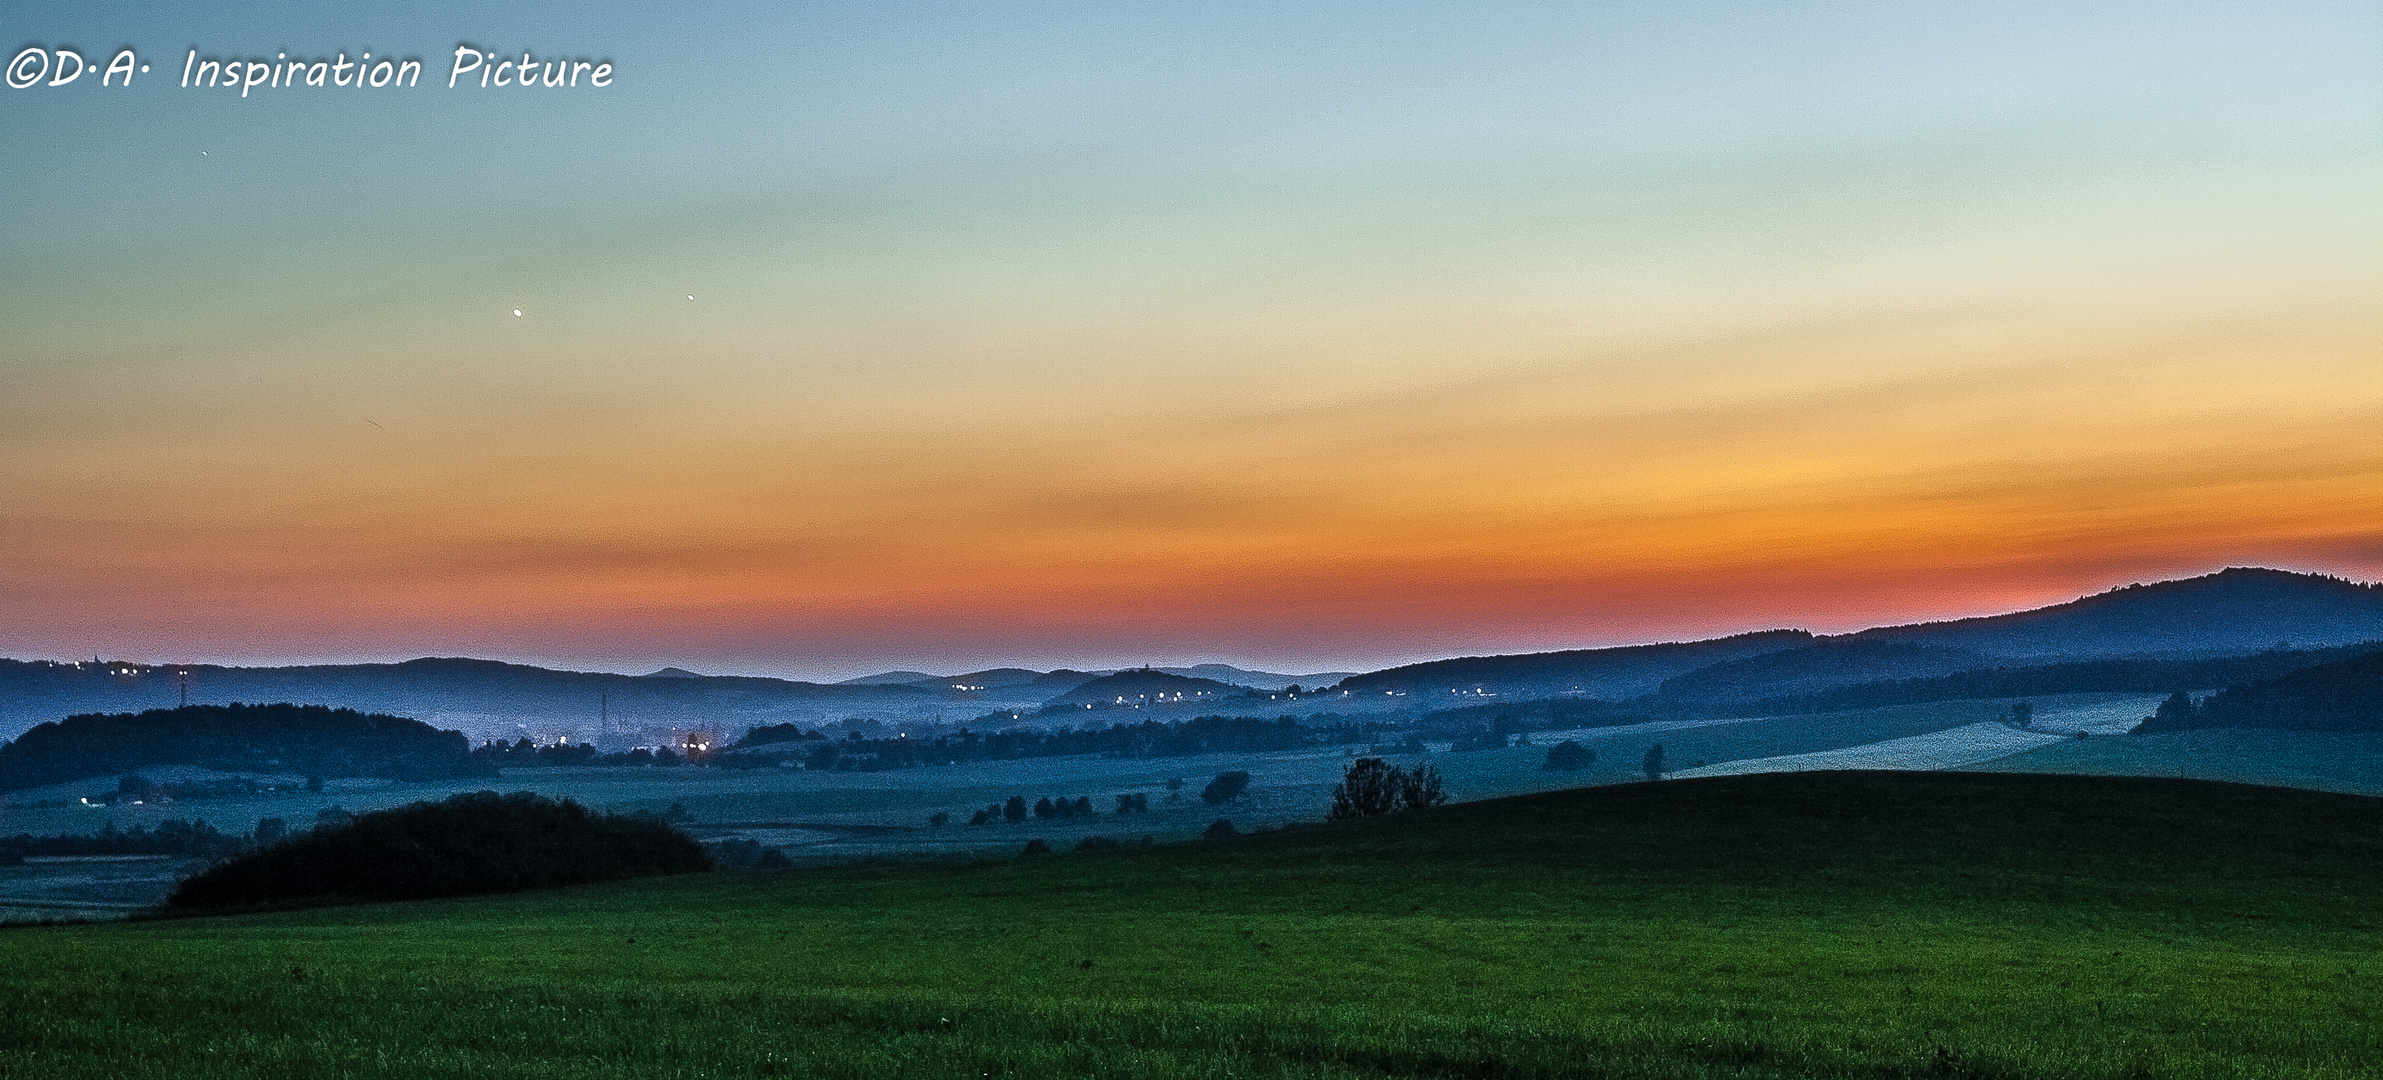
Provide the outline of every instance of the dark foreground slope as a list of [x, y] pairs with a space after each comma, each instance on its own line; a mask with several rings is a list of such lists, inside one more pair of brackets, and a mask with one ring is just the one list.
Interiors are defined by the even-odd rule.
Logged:
[[1484, 802], [1237, 840], [957, 865], [643, 879], [557, 893], [0, 933], [0, 1072], [51, 1077], [119, 1076], [128, 1062], [172, 1076], [1463, 1077], [2349, 1077], [2374, 1075], [2383, 800], [2192, 782], [1966, 774], [1806, 773], [1622, 786]]

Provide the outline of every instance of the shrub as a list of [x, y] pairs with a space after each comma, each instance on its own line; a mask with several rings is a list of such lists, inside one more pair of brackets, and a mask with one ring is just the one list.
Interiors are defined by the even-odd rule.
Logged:
[[1217, 775], [1200, 793], [1203, 801], [1209, 805], [1217, 805], [1234, 800], [1250, 785], [1251, 777], [1247, 771], [1228, 771]]
[[1664, 773], [1668, 770], [1663, 749], [1660, 744], [1652, 744], [1642, 761], [1642, 772], [1649, 781], [1660, 780]]
[[1214, 840], [1234, 837], [1241, 834], [1228, 819], [1220, 818], [1209, 825], [1203, 832], [1203, 839]]
[[1328, 815], [1329, 819], [1340, 820], [1386, 813], [1396, 808], [1402, 788], [1403, 771], [1378, 758], [1360, 758], [1350, 765], [1342, 781], [1332, 792], [1333, 803]]
[[1333, 805], [1328, 814], [1329, 820], [1343, 820], [1390, 812], [1403, 806], [1408, 809], [1421, 809], [1442, 804], [1446, 801], [1436, 769], [1426, 764], [1409, 773], [1378, 758], [1360, 758], [1352, 764], [1333, 793]]
[[1546, 771], [1578, 771], [1586, 768], [1595, 761], [1595, 753], [1575, 741], [1566, 740], [1550, 748], [1542, 768]]
[[716, 866], [739, 869], [751, 868], [763, 857], [764, 848], [758, 841], [744, 838], [732, 838], [717, 841], [704, 845]]
[[1401, 785], [1400, 797], [1406, 809], [1415, 810], [1440, 805], [1446, 802], [1441, 779], [1435, 768], [1429, 765], [1424, 765], [1400, 777]]
[[1021, 852], [1020, 857], [1025, 857], [1052, 854], [1052, 850], [1048, 843], [1042, 838], [1033, 838], [1027, 843]]
[[525, 791], [506, 795], [483, 791], [366, 814], [340, 825], [329, 825], [226, 860], [182, 881], [165, 901], [166, 908], [188, 910], [343, 900], [399, 900], [516, 891], [638, 876], [708, 870], [712, 860], [696, 841], [653, 819], [591, 813], [571, 800], [555, 801]]

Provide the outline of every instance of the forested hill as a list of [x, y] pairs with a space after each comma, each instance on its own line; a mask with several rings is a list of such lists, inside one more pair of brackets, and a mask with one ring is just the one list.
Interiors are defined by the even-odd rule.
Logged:
[[2271, 650], [2247, 655], [2201, 659], [2134, 659], [2077, 661], [2035, 665], [2000, 665], [1935, 677], [1868, 682], [1812, 693], [1734, 702], [1704, 711], [1715, 714], [1734, 711], [1754, 715], [1810, 713], [1871, 708], [1949, 700], [2081, 693], [2152, 692], [2239, 686], [2367, 656], [2383, 656], [2383, 641], [2350, 646], [2308, 650]]
[[237, 703], [150, 710], [135, 714], [85, 714], [39, 725], [12, 742], [0, 745], [0, 790], [19, 790], [85, 778], [127, 774], [162, 765], [189, 765], [235, 772], [428, 779], [493, 775], [495, 770], [471, 759], [469, 739], [459, 731], [442, 731], [412, 719], [314, 705]]
[[2238, 727], [2346, 731], [2383, 731], [2383, 649], [2341, 661], [2304, 669], [2262, 681], [2230, 687], [2195, 705], [2181, 693], [2162, 706], [2158, 716], [2135, 728], [2135, 734], [2154, 734], [2197, 727]]

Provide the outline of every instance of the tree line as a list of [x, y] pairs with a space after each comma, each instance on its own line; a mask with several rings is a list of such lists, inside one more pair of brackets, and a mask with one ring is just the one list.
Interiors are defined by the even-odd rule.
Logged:
[[123, 714], [83, 714], [41, 724], [0, 747], [0, 790], [20, 790], [97, 776], [130, 774], [161, 765], [183, 764], [231, 772], [303, 774], [332, 777], [373, 776], [417, 781], [493, 775], [493, 768], [471, 759], [468, 739], [460, 732], [439, 730], [412, 719], [316, 705], [232, 705], [196, 705]]
[[764, 767], [777, 757], [794, 756], [809, 768], [870, 770], [967, 761], [1099, 754], [1115, 758], [1186, 756], [1218, 752], [1259, 752], [1366, 743], [1383, 732], [1402, 730], [1402, 725], [1377, 721], [1349, 721], [1318, 713], [1304, 723], [1297, 719], [1208, 716], [1181, 721], [1042, 730], [1015, 728], [983, 733], [967, 729], [934, 738], [869, 738], [855, 731], [836, 741], [789, 723], [751, 728], [730, 750], [775, 751], [722, 754], [715, 763], [727, 767]]
[[2253, 683], [2229, 687], [2196, 702], [2186, 691], [2174, 691], [2153, 714], [2131, 730], [2130, 734], [2155, 734], [2206, 727], [2251, 727], [2306, 730], [2383, 730], [2383, 650], [2339, 662], [2302, 670]]

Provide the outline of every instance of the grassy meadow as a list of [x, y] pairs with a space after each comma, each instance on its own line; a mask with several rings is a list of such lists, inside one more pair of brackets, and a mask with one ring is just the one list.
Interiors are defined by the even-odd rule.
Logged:
[[0, 931], [0, 1077], [214, 1077], [2370, 1077], [2383, 1075], [2383, 800], [2182, 780], [1959, 773], [1797, 773], [1623, 785], [1528, 795], [1238, 838], [1024, 858], [686, 876], [478, 899]]

